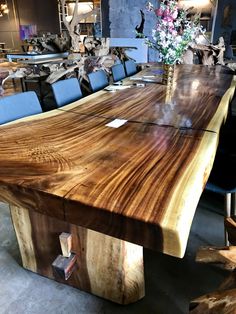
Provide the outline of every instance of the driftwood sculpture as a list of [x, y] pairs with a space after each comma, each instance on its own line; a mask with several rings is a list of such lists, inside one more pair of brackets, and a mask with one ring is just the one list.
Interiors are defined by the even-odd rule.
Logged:
[[225, 46], [223, 37], [220, 37], [217, 45], [210, 44], [208, 45], [196, 44], [192, 43], [190, 47], [197, 53], [199, 59], [199, 63], [201, 64], [208, 65], [214, 65], [218, 64], [221, 65], [225, 65], [224, 60], [224, 56]]
[[74, 77], [78, 71], [79, 68], [83, 66], [83, 65], [82, 61], [75, 61], [73, 64], [69, 65], [66, 64], [66, 63], [58, 65], [49, 65], [51, 64], [46, 65], [50, 73], [46, 80], [47, 83], [52, 84], [60, 79], [64, 77], [68, 78], [70, 77]]
[[88, 37], [85, 37], [83, 42], [85, 49], [85, 54], [88, 56], [105, 56], [109, 54], [109, 38], [99, 38], [87, 36]]
[[127, 60], [132, 60], [130, 59], [134, 60], [132, 58], [128, 56], [126, 52], [128, 51], [126, 50], [138, 49], [135, 47], [112, 47], [110, 50], [111, 55], [114, 56], [122, 62], [125, 62]]
[[74, 52], [80, 52], [80, 45], [81, 41], [80, 34], [80, 28], [79, 24], [81, 20], [85, 19], [92, 15], [96, 13], [96, 10], [93, 10], [87, 13], [83, 14], [78, 14], [78, 6], [79, 0], [76, 0], [75, 4], [71, 21], [66, 20], [66, 14], [65, 10], [66, 0], [60, 0], [61, 5], [62, 9], [62, 16], [63, 22], [69, 33], [71, 40], [71, 51]]
[[1, 97], [4, 93], [4, 83], [8, 80], [10, 79], [21, 78], [25, 76], [29, 75], [32, 73], [33, 69], [32, 67], [23, 65], [23, 64], [12, 62], [3, 62], [1, 63], [0, 64], [0, 95]]
[[214, 65], [218, 64], [221, 65], [225, 65], [224, 60], [224, 56], [225, 46], [223, 37], [220, 37], [218, 44], [214, 45], [213, 46], [210, 42], [208, 45], [192, 43], [187, 50], [183, 56], [182, 60], [183, 64], [193, 64], [194, 62], [194, 54], [195, 52], [197, 56], [200, 64], [207, 65]]
[[70, 39], [69, 35], [65, 32], [63, 34], [59, 35], [52, 34], [41, 36], [43, 37], [35, 37], [28, 39], [24, 41], [26, 45], [30, 51], [39, 52], [39, 53], [44, 52], [64, 52], [69, 50], [70, 48]]
[[231, 246], [229, 247], [216, 248], [214, 247], [206, 247], [200, 248], [197, 254], [196, 261], [204, 263], [212, 263], [220, 265], [220, 267], [232, 272], [220, 286], [217, 290], [213, 292], [200, 297], [194, 300], [190, 304], [190, 314], [214, 314], [218, 313], [225, 314], [236, 314], [236, 246]]
[[78, 79], [82, 81], [83, 79], [87, 80], [87, 74], [101, 69], [110, 74], [111, 70], [110, 69], [112, 65], [114, 65], [116, 58], [110, 54], [105, 56], [94, 56], [82, 57], [79, 61], [75, 61], [71, 64], [63, 63], [59, 65], [48, 64], [47, 66], [50, 73], [46, 80], [47, 83], [52, 84], [61, 78], [66, 77], [77, 76]]
[[194, 64], [194, 51], [190, 46], [185, 52], [182, 58], [182, 60], [183, 64]]
[[3, 84], [5, 79], [8, 77], [9, 73], [8, 71], [3, 71], [5, 72], [0, 72], [0, 95], [1, 97], [4, 93]]

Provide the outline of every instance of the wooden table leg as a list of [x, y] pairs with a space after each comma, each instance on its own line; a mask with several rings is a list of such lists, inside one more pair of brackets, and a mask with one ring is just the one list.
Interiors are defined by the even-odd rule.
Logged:
[[[120, 304], [127, 304], [135, 302], [144, 297], [143, 247], [124, 241], [84, 228], [37, 213], [36, 212], [14, 206], [10, 206], [11, 213], [13, 224], [15, 229], [22, 258], [23, 267], [44, 276], [75, 287]], [[52, 264], [58, 255], [62, 254], [60, 245], [59, 236], [63, 231], [72, 234], [72, 251], [76, 256], [76, 268], [68, 280], [61, 278], [53, 271]]]

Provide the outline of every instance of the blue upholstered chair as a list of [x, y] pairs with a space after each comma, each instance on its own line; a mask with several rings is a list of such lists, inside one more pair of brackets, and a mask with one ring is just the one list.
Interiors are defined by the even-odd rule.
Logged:
[[[211, 191], [217, 193], [223, 194], [225, 198], [225, 217], [230, 217], [236, 214], [236, 159], [236, 155], [232, 154], [225, 153], [219, 150], [216, 155], [216, 156], [212, 170], [206, 186], [206, 189]], [[225, 241], [228, 245], [228, 237], [225, 231]]]
[[133, 75], [137, 73], [137, 68], [135, 62], [132, 60], [129, 60], [125, 61], [125, 67], [126, 75], [129, 76]]
[[120, 64], [116, 64], [111, 67], [112, 75], [114, 83], [115, 82], [119, 81], [125, 78], [126, 76], [125, 70], [123, 64], [119, 63]]
[[100, 90], [109, 85], [108, 79], [106, 74], [103, 70], [99, 70], [99, 71], [89, 73], [88, 76], [89, 81], [92, 92], [96, 92], [96, 91]]
[[18, 93], [13, 95], [0, 98], [0, 124], [2, 124], [18, 119], [28, 116], [41, 113], [42, 109], [37, 96], [35, 92], [31, 91], [27, 91], [29, 92]]
[[56, 100], [57, 107], [60, 107], [66, 105], [82, 98], [82, 94], [80, 86], [78, 79], [74, 78], [68, 78], [70, 79], [66, 79], [58, 81], [52, 84], [52, 88], [55, 100]]

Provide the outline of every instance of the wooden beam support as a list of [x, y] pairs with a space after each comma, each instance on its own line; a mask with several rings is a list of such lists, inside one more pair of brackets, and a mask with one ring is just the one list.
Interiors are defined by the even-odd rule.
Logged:
[[[143, 247], [111, 237], [106, 235], [37, 213], [27, 209], [14, 206], [10, 207], [13, 224], [15, 229], [24, 267], [39, 274], [58, 281], [75, 287], [120, 304], [127, 304], [135, 302], [144, 297]], [[73, 239], [71, 247], [73, 254], [69, 257], [60, 256], [55, 262], [56, 257], [60, 254], [61, 248], [60, 241], [63, 247], [63, 251], [69, 252], [71, 238]], [[57, 270], [57, 274], [53, 271], [52, 264], [54, 260], [54, 265]], [[68, 235], [62, 235], [59, 242], [58, 237], [64, 231]], [[63, 274], [64, 279], [57, 275], [58, 271]], [[70, 277], [70, 271], [76, 266]]]

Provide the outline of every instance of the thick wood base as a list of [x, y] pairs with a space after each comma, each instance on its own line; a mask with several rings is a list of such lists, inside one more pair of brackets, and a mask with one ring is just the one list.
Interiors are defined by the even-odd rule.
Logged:
[[[108, 236], [91, 230], [74, 225], [22, 208], [14, 206], [10, 206], [11, 214], [18, 241], [22, 259], [23, 267], [44, 276], [75, 287], [120, 304], [127, 304], [138, 301], [144, 296], [143, 247]], [[72, 251], [76, 256], [76, 268], [68, 280], [63, 279], [53, 271], [52, 264], [58, 255], [62, 253], [60, 245], [59, 236], [63, 231], [72, 234]]]

